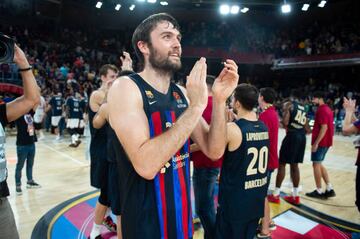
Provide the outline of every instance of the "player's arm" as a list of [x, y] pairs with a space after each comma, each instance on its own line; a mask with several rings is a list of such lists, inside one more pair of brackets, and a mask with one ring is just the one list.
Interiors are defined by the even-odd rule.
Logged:
[[108, 117], [108, 105], [109, 104], [105, 103], [101, 105], [98, 111], [94, 117], [93, 120], [93, 127], [97, 129], [99, 129], [105, 125], [107, 121]]
[[[21, 71], [21, 76], [23, 84], [23, 89], [24, 93], [23, 96], [17, 98], [11, 102], [6, 104], [6, 114], [8, 122], [14, 121], [19, 117], [25, 114], [37, 104], [40, 102], [40, 91], [33, 74], [31, 70]], [[20, 69], [26, 69], [30, 66], [23, 51], [16, 45], [15, 46], [14, 61]]]
[[[228, 148], [229, 151], [233, 151], [235, 150], [241, 145], [242, 141], [242, 133], [239, 127], [233, 122], [229, 122], [228, 124], [227, 122], [226, 129], [227, 133], [226, 144]], [[219, 159], [212, 159], [213, 161], [217, 161]]]
[[312, 146], [312, 152], [316, 152], [318, 148], [318, 146], [321, 141], [324, 137], [328, 128], [327, 124], [321, 124], [319, 134], [318, 136], [314, 142]]
[[241, 145], [242, 141], [242, 134], [241, 130], [235, 123], [231, 122], [229, 123], [227, 123], [227, 143], [228, 149], [229, 151], [233, 151], [235, 150]]
[[100, 107], [103, 102], [104, 98], [104, 93], [98, 90], [97, 90], [93, 92], [90, 97], [89, 104], [90, 108], [93, 112], [97, 112], [98, 111]]
[[282, 123], [284, 128], [287, 128], [288, 124], [289, 126], [290, 116], [290, 110], [292, 105], [291, 102], [287, 102], [285, 104], [284, 102], [283, 113]]
[[232, 94], [238, 83], [239, 77], [238, 72], [238, 68], [235, 62], [231, 60], [227, 60], [223, 69], [219, 76], [216, 78], [212, 88], [213, 98], [213, 106], [211, 122], [210, 127], [202, 117], [200, 121], [193, 132], [191, 136], [192, 140], [199, 145], [202, 152], [208, 157], [214, 160], [219, 159], [223, 154], [226, 146], [227, 136], [227, 129], [226, 125], [227, 121], [226, 112], [226, 101], [228, 97]]
[[309, 120], [307, 117], [306, 120], [304, 127], [306, 132], [306, 134], [310, 134], [311, 132], [311, 128], [309, 124]]
[[206, 106], [207, 101], [206, 78], [206, 67], [205, 58], [196, 63], [188, 79], [188, 86], [191, 90], [191, 96], [192, 102], [172, 127], [163, 133], [159, 132], [155, 130], [156, 137], [150, 139], [150, 132], [147, 118], [143, 108], [142, 96], [138, 88], [134, 82], [127, 77], [122, 77], [114, 82], [108, 93], [109, 121], [137, 173], [144, 178], [149, 180], [153, 179], [160, 170], [183, 145], [187, 140], [199, 121]]

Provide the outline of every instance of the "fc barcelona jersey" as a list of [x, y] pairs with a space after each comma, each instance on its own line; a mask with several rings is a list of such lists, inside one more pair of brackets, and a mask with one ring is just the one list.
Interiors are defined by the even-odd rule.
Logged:
[[[153, 180], [147, 180], [138, 175], [134, 169], [122, 147], [116, 147], [115, 152], [120, 178], [122, 210], [122, 227], [123, 237], [129, 239], [135, 238], [142, 239], [150, 238], [153, 239], [181, 239], [192, 238], [193, 232], [190, 195], [189, 139], [184, 144], [169, 160], [159, 171]], [[137, 85], [142, 95], [144, 111], [148, 119], [150, 133], [150, 137], [153, 138], [165, 132], [172, 126], [185, 110], [188, 106], [186, 99], [177, 84], [171, 83], [168, 92], [165, 94], [160, 93], [151, 86], [137, 74], [134, 74], [129, 76]]]

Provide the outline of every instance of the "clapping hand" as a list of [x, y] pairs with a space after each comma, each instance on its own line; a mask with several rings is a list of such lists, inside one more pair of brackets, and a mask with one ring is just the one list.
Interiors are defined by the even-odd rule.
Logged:
[[238, 67], [236, 63], [232, 60], [226, 60], [224, 63], [224, 67], [217, 78], [216, 78], [212, 88], [212, 92], [215, 100], [219, 100], [221, 102], [225, 102], [228, 97], [232, 94], [238, 84], [239, 78], [238, 71]]

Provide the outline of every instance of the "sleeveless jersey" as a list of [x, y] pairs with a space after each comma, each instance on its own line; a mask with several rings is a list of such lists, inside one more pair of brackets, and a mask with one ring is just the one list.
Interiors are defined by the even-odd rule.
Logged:
[[303, 134], [305, 134], [305, 126], [307, 118], [306, 115], [305, 107], [297, 102], [298, 101], [293, 101], [292, 104], [292, 106], [290, 110], [290, 116], [289, 123], [287, 127], [287, 131], [289, 132], [293, 132]]
[[[190, 196], [190, 177], [189, 140], [187, 140], [183, 146], [178, 151], [164, 166], [158, 173], [153, 180], [146, 180], [137, 174], [122, 147], [116, 147], [116, 159], [118, 164], [120, 180], [122, 209], [122, 228], [124, 238], [131, 239], [181, 239], [192, 238], [193, 233], [192, 216]], [[136, 84], [141, 92], [144, 111], [148, 119], [150, 133], [150, 137], [153, 138], [161, 134], [171, 127], [185, 110], [188, 106], [186, 99], [179, 87], [171, 82], [167, 94], [162, 94], [156, 90], [137, 74], [134, 74], [129, 76]]]
[[90, 170], [90, 179], [91, 185], [97, 188], [103, 188], [107, 180], [107, 170], [108, 166], [107, 161], [107, 130], [108, 124], [106, 124], [101, 128], [96, 130], [93, 126], [93, 119], [96, 113], [92, 111], [89, 106], [89, 122], [91, 138], [90, 145], [90, 157], [91, 161]]
[[239, 221], [248, 221], [262, 217], [264, 212], [264, 201], [266, 196], [268, 183], [267, 180], [267, 168], [269, 152], [269, 137], [267, 128], [263, 122], [259, 121], [249, 121], [244, 119], [240, 119], [234, 123], [241, 129], [242, 135], [242, 143], [235, 151], [231, 151], [226, 150], [220, 176], [219, 191], [219, 205], [225, 216], [228, 220]]
[[62, 114], [62, 110], [63, 100], [61, 96], [53, 96], [50, 101], [49, 104], [51, 105], [52, 115], [53, 116], [61, 116]]
[[66, 102], [66, 106], [68, 107], [69, 111], [68, 110], [69, 116], [67, 116], [71, 119], [80, 119], [82, 115], [82, 113], [80, 109], [80, 103], [78, 99], [74, 97], [69, 97]]

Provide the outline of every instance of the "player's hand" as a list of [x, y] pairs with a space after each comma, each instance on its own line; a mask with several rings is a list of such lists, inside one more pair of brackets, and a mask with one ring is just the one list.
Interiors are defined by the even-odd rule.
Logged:
[[238, 84], [239, 78], [238, 71], [238, 67], [236, 63], [232, 60], [226, 60], [224, 64], [224, 67], [217, 78], [215, 80], [212, 89], [213, 96], [215, 100], [217, 100], [221, 102], [225, 102], [228, 97], [232, 94]]
[[356, 110], [356, 100], [349, 99], [349, 101], [345, 96], [343, 100], [344, 101], [343, 106], [346, 111], [350, 113], [354, 113]]
[[188, 97], [190, 101], [190, 106], [200, 107], [201, 110], [204, 110], [206, 108], [208, 97], [208, 93], [206, 81], [207, 71], [207, 67], [206, 60], [203, 56], [195, 64], [188, 77], [187, 78], [186, 86], [187, 92]]
[[123, 54], [123, 56], [120, 56], [120, 60], [122, 64], [121, 69], [122, 71], [126, 70], [133, 71], [132, 62], [132, 61], [131, 57], [129, 53], [124, 51]]
[[14, 48], [14, 61], [20, 69], [28, 68], [30, 65], [27, 60], [25, 53], [23, 52], [21, 48], [19, 48], [15, 43]]
[[317, 151], [318, 149], [318, 144], [313, 144], [311, 147], [311, 152], [313, 152], [313, 153]]

